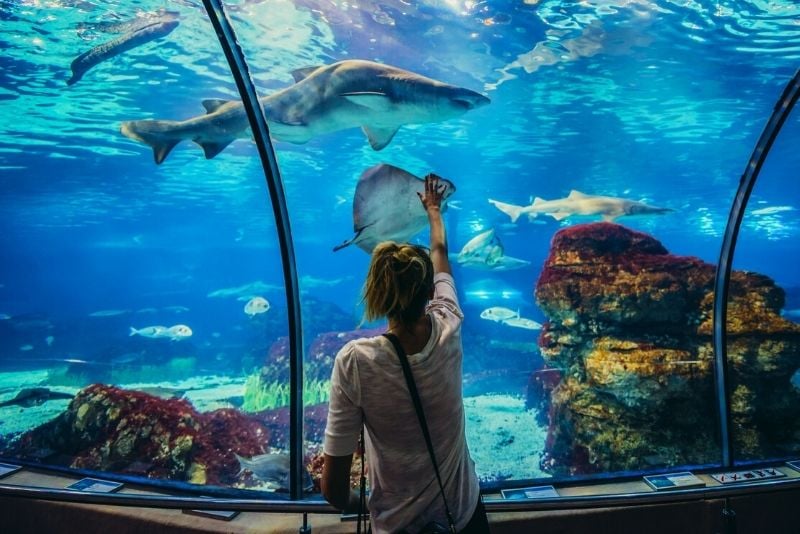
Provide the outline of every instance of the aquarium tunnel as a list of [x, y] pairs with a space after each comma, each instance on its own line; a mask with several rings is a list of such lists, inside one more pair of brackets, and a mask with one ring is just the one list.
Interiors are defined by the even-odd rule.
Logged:
[[[505, 512], [672, 502], [800, 485], [800, 396], [800, 116], [794, 108], [800, 92], [800, 6], [792, 0], [502, 0], [347, 1], [328, 0], [140, 0], [121, 2], [11, 0], [1, 2], [0, 252], [0, 495], [81, 503], [291, 513], [334, 512], [320, 495], [322, 448], [334, 358], [351, 339], [381, 335], [387, 323], [363, 321], [362, 288], [373, 246], [384, 239], [428, 244], [426, 217], [414, 192], [431, 171], [453, 182], [443, 218], [463, 322], [463, 391], [467, 440], [489, 512]], [[124, 485], [108, 494], [43, 485], [25, 473], [52, 474], [62, 480], [90, 477]], [[703, 483], [663, 492], [642, 478], [689, 472]], [[730, 486], [718, 477], [752, 474]], [[127, 486], [161, 493], [127, 493]]]

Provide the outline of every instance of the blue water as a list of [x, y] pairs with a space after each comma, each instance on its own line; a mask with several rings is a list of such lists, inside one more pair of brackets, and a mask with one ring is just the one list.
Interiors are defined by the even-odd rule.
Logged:
[[[624, 218], [618, 222], [653, 235], [672, 252], [716, 263], [731, 202], [745, 165], [781, 91], [800, 64], [800, 5], [793, 0], [751, 1], [642, 0], [433, 2], [232, 1], [229, 10], [258, 90], [265, 95], [292, 84], [293, 69], [357, 58], [386, 63], [486, 94], [492, 103], [447, 122], [402, 127], [388, 147], [376, 153], [357, 128], [328, 134], [301, 145], [275, 143], [285, 189], [303, 297], [306, 343], [325, 330], [355, 328], [360, 319], [359, 293], [369, 256], [353, 246], [333, 254], [332, 247], [353, 236], [351, 201], [360, 172], [379, 162], [392, 163], [420, 176], [433, 171], [453, 181], [458, 189], [446, 219], [453, 253], [480, 231], [495, 227], [508, 255], [530, 261], [528, 268], [502, 273], [455, 270], [467, 316], [464, 335], [529, 343], [533, 360], [538, 331], [504, 330], [477, 318], [482, 309], [500, 304], [542, 323], [546, 319], [534, 304], [533, 288], [555, 231], [597, 217], [511, 222], [486, 199], [527, 205], [532, 197], [563, 198], [572, 190], [640, 200], [675, 211], [665, 215]], [[188, 324], [193, 338], [174, 343], [214, 372], [242, 373], [287, 330], [280, 255], [265, 183], [253, 142], [239, 139], [210, 161], [194, 143], [182, 142], [161, 166], [154, 164], [151, 150], [119, 134], [121, 121], [149, 118], [183, 119], [202, 114], [201, 99], [238, 97], [226, 63], [200, 2], [104, 1], [0, 2], [2, 25], [0, 69], [0, 311], [1, 315], [0, 367], [15, 368], [66, 358], [96, 360], [140, 349], [144, 340], [127, 336], [131, 326]], [[796, 111], [784, 128], [756, 189], [744, 225], [734, 267], [768, 274], [790, 292], [787, 308], [800, 308], [798, 264], [800, 120]], [[78, 24], [125, 19], [161, 8], [180, 12], [180, 25], [171, 34], [99, 64], [68, 88], [69, 65], [77, 55], [115, 36], [96, 30], [78, 30]], [[209, 293], [259, 281], [269, 286], [261, 293], [273, 304], [268, 317], [247, 318], [235, 297], [213, 298]], [[331, 304], [340, 310], [336, 323], [319, 310]], [[124, 312], [106, 317], [89, 316], [104, 309]]]

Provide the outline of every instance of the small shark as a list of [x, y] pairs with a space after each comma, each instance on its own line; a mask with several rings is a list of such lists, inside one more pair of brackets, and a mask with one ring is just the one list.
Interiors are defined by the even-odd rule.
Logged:
[[115, 39], [96, 46], [80, 55], [71, 63], [72, 77], [67, 81], [67, 85], [72, 85], [79, 81], [88, 70], [100, 63], [115, 56], [156, 39], [166, 36], [178, 26], [179, 22], [172, 11], [158, 18], [136, 26], [130, 31]]
[[38, 406], [48, 401], [58, 399], [72, 399], [74, 395], [65, 393], [52, 391], [47, 388], [41, 387], [34, 387], [21, 389], [15, 397], [9, 400], [0, 403], [0, 407], [16, 405], [26, 407]]
[[[373, 149], [377, 151], [387, 146], [402, 125], [438, 122], [457, 117], [468, 111], [489, 104], [488, 98], [472, 90], [448, 84], [392, 66], [364, 60], [345, 60], [329, 65], [303, 68], [292, 72], [296, 83], [271, 95], [259, 99], [267, 119], [271, 136], [276, 140], [302, 144], [317, 136], [348, 128], [361, 127]], [[159, 120], [139, 120], [122, 122], [121, 133], [127, 137], [152, 147], [156, 164], [162, 163], [176, 144], [183, 140], [191, 140], [202, 147], [207, 159], [213, 158], [235, 139], [249, 137], [249, 124], [242, 102], [208, 98], [202, 102], [207, 114], [181, 121]]]
[[531, 263], [528, 261], [504, 255], [504, 247], [493, 228], [477, 235], [468, 241], [455, 258], [456, 262], [462, 266], [485, 271], [505, 271], [523, 268]]
[[522, 214], [526, 214], [530, 217], [535, 217], [539, 214], [548, 214], [558, 221], [573, 215], [601, 215], [604, 221], [611, 222], [620, 216], [635, 215], [660, 214], [675, 211], [669, 208], [662, 208], [650, 206], [642, 202], [613, 197], [588, 195], [573, 189], [568, 197], [549, 201], [536, 197], [530, 206], [519, 206], [489, 199], [490, 203], [511, 217], [511, 222], [516, 222]]
[[504, 248], [498, 237], [496, 236], [494, 227], [475, 236], [468, 241], [457, 255], [456, 261], [459, 263], [466, 263], [472, 261], [494, 264], [504, 253]]

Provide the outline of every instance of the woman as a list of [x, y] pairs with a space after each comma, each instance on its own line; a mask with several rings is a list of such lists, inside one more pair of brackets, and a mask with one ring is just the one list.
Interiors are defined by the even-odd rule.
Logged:
[[[462, 389], [462, 351], [460, 331], [463, 316], [458, 303], [447, 252], [444, 227], [440, 210], [444, 189], [436, 175], [427, 175], [423, 194], [417, 193], [428, 215], [430, 227], [430, 256], [422, 247], [385, 242], [378, 245], [373, 252], [364, 292], [366, 320], [374, 320], [384, 316], [388, 319], [388, 332], [396, 336], [407, 355], [425, 414], [453, 522], [459, 532], [489, 533], [485, 511], [479, 497], [479, 484], [466, 442]], [[323, 496], [335, 507], [350, 512], [358, 511], [359, 495], [350, 489], [350, 470], [362, 423], [365, 427], [366, 454], [371, 489], [368, 504], [373, 529], [375, 533], [417, 532], [432, 520], [447, 526], [445, 506], [399, 359], [390, 341], [384, 336], [353, 340], [340, 350], [334, 364], [324, 448], [324, 464], [321, 484]]]

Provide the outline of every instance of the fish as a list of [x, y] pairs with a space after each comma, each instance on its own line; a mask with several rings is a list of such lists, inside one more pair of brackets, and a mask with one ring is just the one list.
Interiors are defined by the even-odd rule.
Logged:
[[[245, 458], [235, 453], [234, 454], [240, 465], [239, 475], [246, 470], [250, 471], [254, 476], [263, 482], [268, 482], [276, 485], [281, 488], [289, 488], [290, 459], [289, 454], [281, 453], [271, 453], [254, 456], [250, 458]], [[312, 483], [310, 476], [304, 468], [303, 482], [305, 488], [311, 487]]]
[[79, 33], [90, 31], [98, 31], [106, 33], [128, 33], [134, 31], [154, 22], [161, 21], [166, 17], [178, 19], [179, 12], [175, 11], [169, 11], [164, 9], [160, 9], [156, 11], [137, 13], [133, 19], [123, 20], [110, 20], [94, 22], [85, 22], [77, 24], [77, 29]]
[[266, 293], [272, 291], [283, 291], [285, 288], [281, 286], [270, 284], [257, 280], [257, 281], [239, 286], [219, 289], [212, 291], [207, 294], [207, 298], [219, 298], [244, 297], [248, 299], [260, 293]]
[[157, 309], [152, 307], [147, 307], [149, 308], [143, 308], [136, 311], [136, 313], [155, 313], [158, 311]]
[[[424, 193], [424, 180], [404, 170], [389, 164], [382, 163], [365, 170], [357, 183], [353, 203], [353, 215], [354, 237], [333, 248], [336, 251], [354, 244], [369, 254], [379, 242], [389, 240], [404, 243], [428, 226], [427, 214], [416, 193]], [[440, 183], [445, 186], [441, 208], [444, 213], [447, 208], [447, 200], [456, 190], [455, 186], [450, 180], [440, 179]]]
[[25, 352], [33, 350], [33, 345], [27, 344], [26, 344], [19, 347], [19, 350]]
[[165, 337], [169, 337], [171, 340], [175, 341], [187, 338], [193, 335], [191, 328], [186, 325], [180, 324], [171, 327], [167, 329]]
[[168, 312], [175, 313], [182, 313], [190, 311], [190, 308], [183, 306], [175, 305], [177, 306], [168, 306], [163, 308], [163, 310]]
[[601, 215], [604, 221], [612, 222], [617, 218], [623, 216], [638, 215], [661, 214], [675, 211], [669, 208], [663, 208], [651, 206], [642, 202], [613, 197], [588, 195], [576, 190], [572, 190], [568, 197], [549, 201], [536, 197], [530, 206], [519, 206], [489, 199], [490, 203], [509, 216], [512, 222], [516, 222], [522, 214], [526, 214], [530, 217], [535, 217], [539, 214], [549, 215], [558, 221], [573, 215]]
[[107, 310], [100, 310], [95, 312], [89, 313], [89, 317], [109, 317], [122, 315], [130, 312], [130, 310], [112, 309]]
[[480, 313], [480, 318], [492, 321], [499, 322], [514, 318], [519, 318], [519, 310], [515, 311], [508, 308], [496, 306], [497, 307], [491, 307], [484, 310]]
[[119, 365], [128, 365], [136, 363], [142, 360], [143, 356], [142, 353], [125, 353], [111, 358], [110, 362], [112, 366]]
[[321, 278], [309, 275], [304, 275], [300, 277], [300, 285], [307, 289], [315, 288], [334, 287], [346, 281], [354, 279], [352, 276], [340, 277], [332, 279]]
[[768, 207], [756, 209], [751, 212], [750, 211], [751, 215], [758, 216], [774, 215], [783, 212], [793, 211], [796, 209], [791, 206], [772, 206]]
[[462, 266], [473, 269], [497, 272], [514, 270], [527, 267], [532, 263], [530, 261], [509, 256], [504, 255], [497, 258], [490, 262], [484, 261], [480, 259], [469, 259], [466, 261], [460, 263]]
[[179, 399], [184, 397], [189, 390], [190, 389], [155, 386], [146, 386], [142, 387], [136, 387], [132, 389], [156, 397], [163, 399]]
[[53, 343], [55, 339], [54, 336], [50, 335], [45, 338], [46, 345], [49, 347], [52, 346]]
[[481, 270], [496, 271], [505, 271], [523, 268], [531, 263], [528, 261], [504, 255], [504, 247], [493, 228], [477, 235], [468, 241], [455, 258], [456, 262], [465, 267]]
[[265, 298], [258, 296], [252, 298], [245, 304], [244, 308], [244, 312], [251, 317], [255, 316], [255, 315], [267, 312], [270, 308], [270, 304]]
[[134, 327], [130, 327], [129, 336], [139, 335], [140, 336], [150, 338], [160, 338], [164, 337], [168, 329], [166, 326], [156, 325], [158, 326], [150, 326], [139, 329]]
[[78, 82], [90, 69], [102, 62], [141, 45], [168, 35], [179, 25], [179, 21], [172, 16], [166, 16], [161, 19], [143, 25], [110, 41], [100, 44], [81, 54], [71, 63], [72, 76], [66, 83], [71, 86]]
[[[295, 84], [259, 99], [273, 139], [300, 145], [318, 136], [345, 129], [361, 127], [371, 147], [377, 152], [387, 146], [402, 125], [439, 122], [461, 116], [468, 111], [487, 105], [491, 101], [485, 96], [472, 90], [445, 83], [393, 66], [365, 60], [344, 60], [332, 64], [302, 68], [292, 72]], [[180, 141], [191, 140], [201, 146], [207, 160], [215, 157], [235, 139], [249, 137], [249, 123], [242, 102], [234, 100], [208, 99], [201, 102], [207, 113], [183, 121], [146, 119], [122, 122], [120, 132], [130, 139], [152, 147], [156, 164], [161, 164]]]
[[4, 313], [0, 313], [0, 320], [8, 320], [12, 319], [12, 316], [8, 314]]
[[507, 319], [500, 321], [505, 325], [531, 330], [539, 330], [542, 328], [542, 324], [530, 319], [517, 316]]
[[48, 401], [58, 399], [72, 399], [75, 395], [60, 392], [56, 392], [44, 387], [34, 387], [30, 388], [24, 388], [20, 390], [14, 398], [6, 401], [0, 402], [0, 407], [3, 407], [15, 405], [25, 407], [31, 407], [36, 405], [40, 405]]
[[465, 263], [474, 261], [483, 262], [490, 264], [496, 262], [498, 258], [502, 257], [504, 253], [504, 248], [495, 232], [494, 227], [475, 236], [468, 241], [457, 255], [456, 260], [459, 263]]

